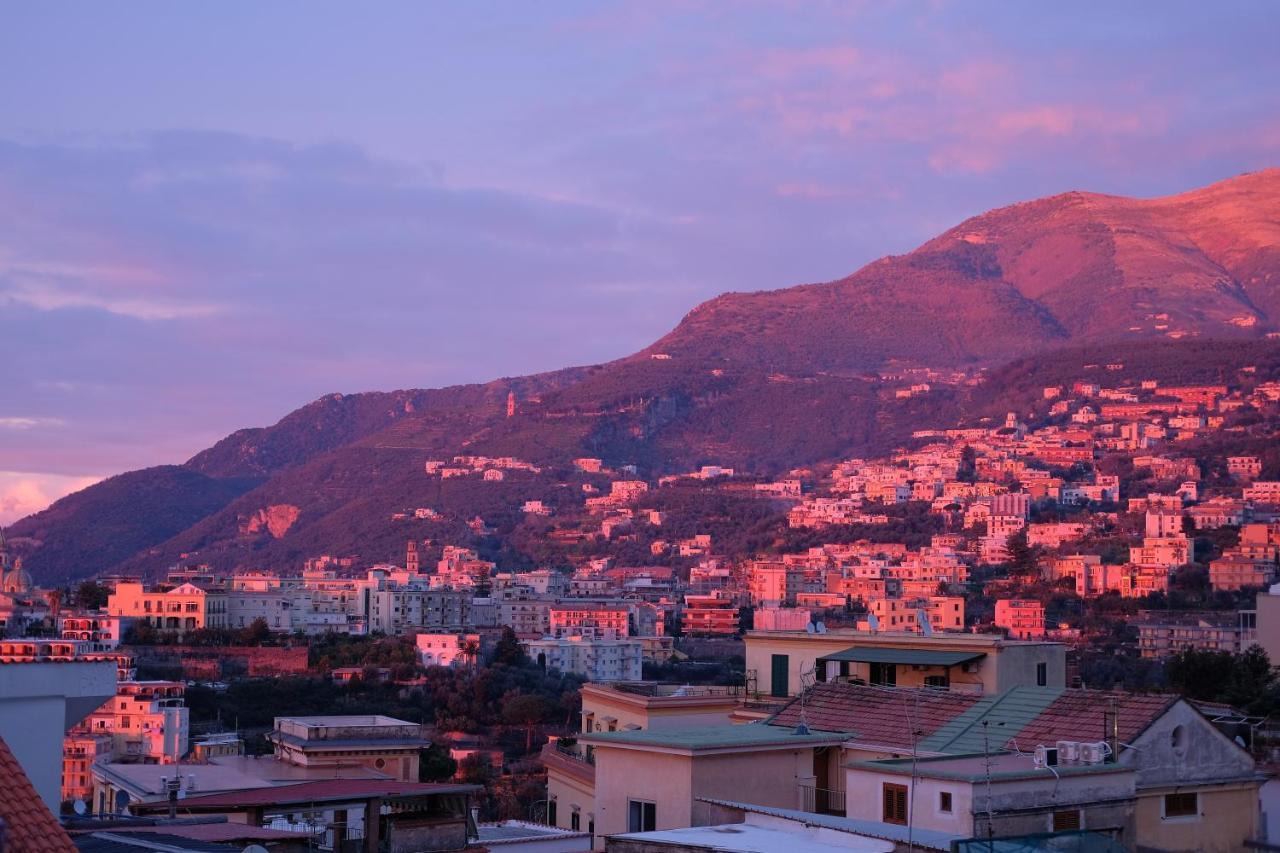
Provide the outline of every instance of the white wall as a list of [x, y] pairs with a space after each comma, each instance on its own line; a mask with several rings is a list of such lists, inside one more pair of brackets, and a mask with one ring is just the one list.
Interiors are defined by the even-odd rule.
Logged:
[[87, 662], [42, 662], [7, 664], [0, 667], [0, 734], [54, 815], [59, 812], [63, 736], [67, 730], [115, 695], [117, 668], [113, 661]]

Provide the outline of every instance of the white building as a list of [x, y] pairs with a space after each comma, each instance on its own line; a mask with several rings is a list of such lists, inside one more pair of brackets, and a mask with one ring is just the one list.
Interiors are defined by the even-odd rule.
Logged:
[[415, 642], [420, 661], [425, 666], [442, 666], [446, 667], [474, 665], [479, 657], [480, 644], [480, 634], [434, 633], [416, 634]]
[[640, 681], [642, 677], [643, 643], [633, 639], [589, 639], [579, 636], [555, 638], [549, 637], [524, 643], [528, 655], [541, 666], [567, 673], [579, 674], [591, 681]]

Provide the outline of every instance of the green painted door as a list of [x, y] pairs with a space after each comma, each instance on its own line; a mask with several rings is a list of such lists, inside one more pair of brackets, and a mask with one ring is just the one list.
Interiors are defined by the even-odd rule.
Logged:
[[771, 660], [771, 695], [775, 697], [785, 697], [789, 695], [788, 683], [789, 671], [789, 656], [782, 654], [773, 654]]

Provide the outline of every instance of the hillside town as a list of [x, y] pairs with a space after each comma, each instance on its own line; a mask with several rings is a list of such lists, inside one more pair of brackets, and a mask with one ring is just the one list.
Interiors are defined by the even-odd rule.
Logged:
[[[963, 851], [977, 841], [1058, 838], [1064, 849], [1237, 850], [1264, 843], [1280, 808], [1270, 777], [1280, 753], [1280, 686], [1271, 663], [1280, 659], [1280, 382], [1248, 366], [1219, 385], [1120, 380], [1123, 364], [1098, 364], [1074, 383], [1044, 387], [1028, 410], [915, 432], [911, 444], [881, 458], [857, 458], [769, 477], [710, 463], [684, 474], [647, 478], [636, 464], [576, 458], [552, 500], [521, 501], [550, 554], [544, 565], [512, 568], [474, 544], [497, 537], [482, 517], [468, 518], [469, 542], [407, 537], [402, 561], [369, 564], [357, 555], [313, 555], [292, 575], [253, 567], [219, 571], [192, 555], [161, 578], [101, 576], [67, 589], [40, 589], [7, 546], [0, 544], [0, 663], [0, 714], [9, 753], [72, 836], [197, 843], [256, 844], [267, 850], [696, 850], [728, 827], [758, 835], [763, 849]], [[514, 457], [461, 456], [423, 462], [420, 476], [500, 483], [510, 476], [555, 474]], [[927, 396], [939, 385], [983, 381], [962, 372], [926, 383], [908, 374], [888, 393]], [[407, 507], [389, 523], [433, 523], [451, 508]], [[750, 512], [723, 518], [722, 498], [763, 509], [749, 538]]]

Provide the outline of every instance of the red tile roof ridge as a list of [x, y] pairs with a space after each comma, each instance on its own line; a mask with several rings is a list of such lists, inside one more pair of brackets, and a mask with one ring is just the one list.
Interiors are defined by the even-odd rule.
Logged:
[[40, 797], [29, 778], [4, 740], [0, 738], [0, 797], [0, 818], [4, 825], [4, 839], [8, 849], [25, 853], [76, 853], [76, 848], [68, 834]]

